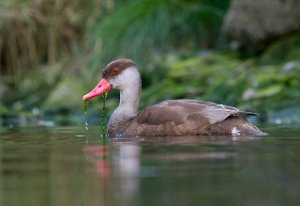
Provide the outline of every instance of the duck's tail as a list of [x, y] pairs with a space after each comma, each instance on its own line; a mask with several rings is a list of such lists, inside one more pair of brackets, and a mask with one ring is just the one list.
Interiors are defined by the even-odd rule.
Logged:
[[264, 132], [263, 132], [243, 117], [241, 116], [229, 116], [229, 117], [225, 119], [225, 120], [212, 125], [207, 128], [207, 130], [208, 134], [213, 135], [222, 135], [243, 136], [265, 136], [268, 134]]

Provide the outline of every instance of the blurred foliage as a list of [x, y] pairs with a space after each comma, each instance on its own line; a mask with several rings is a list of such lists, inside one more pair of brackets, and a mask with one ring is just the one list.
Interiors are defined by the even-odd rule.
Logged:
[[[300, 36], [296, 34], [276, 41], [260, 56], [241, 59], [239, 54], [234, 54], [227, 49], [227, 42], [221, 28], [223, 19], [229, 4], [230, 0], [96, 0], [89, 1], [79, 0], [2, 0], [0, 5], [0, 121], [7, 119], [17, 119], [16, 124], [32, 119], [39, 124], [52, 125], [39, 120], [49, 118], [60, 124], [79, 123], [83, 122], [81, 96], [95, 85], [100, 77], [102, 68], [111, 60], [121, 57], [131, 58], [136, 61], [142, 73], [144, 91], [141, 100], [141, 108], [166, 99], [187, 98], [208, 100], [240, 107], [242, 109], [259, 112], [263, 120], [275, 122], [284, 119], [282, 113], [290, 114], [291, 110], [300, 111], [300, 82], [299, 78], [300, 66]], [[89, 102], [88, 111], [90, 123], [98, 123], [100, 118], [101, 103], [100, 99]], [[110, 92], [107, 104], [109, 115], [118, 104], [119, 92]], [[300, 120], [294, 117], [283, 122]]]
[[222, 21], [229, 4], [229, 0], [201, 0], [195, 1], [173, 0], [134, 0], [124, 4], [118, 3], [115, 11], [109, 15], [102, 21], [97, 23], [90, 39], [90, 46], [93, 50], [95, 65], [110, 61], [115, 58], [124, 57], [135, 59], [140, 64], [145, 65], [150, 63], [153, 56], [175, 50], [197, 50], [200, 48], [217, 48], [224, 45], [225, 39], [221, 30]]
[[101, 9], [106, 2], [110, 2], [110, 0], [95, 0], [91, 1], [75, 0], [70, 1], [66, 0], [5, 0], [0, 3], [0, 75], [6, 77], [0, 79], [17, 88], [19, 80], [27, 73], [38, 66], [46, 64], [53, 64], [59, 61], [64, 61], [73, 58], [74, 52], [78, 50], [83, 46], [83, 42], [85, 35], [86, 28], [99, 17]]
[[[142, 107], [156, 102], [160, 100], [182, 98], [189, 98], [206, 100], [233, 105], [245, 110], [255, 111], [261, 113], [260, 120], [276, 122], [271, 116], [278, 116], [277, 113], [281, 113], [292, 106], [295, 110], [300, 109], [300, 80], [299, 76], [300, 72], [300, 59], [297, 57], [285, 59], [279, 61], [277, 56], [273, 55], [274, 60], [270, 59], [268, 64], [263, 63], [265, 60], [265, 56], [271, 56], [267, 50], [261, 58], [254, 58], [242, 60], [231, 54], [210, 51], [195, 55], [187, 58], [175, 57], [171, 57], [172, 61], [165, 65], [166, 73], [160, 80], [150, 83], [151, 86], [145, 88], [142, 99]], [[276, 42], [271, 48], [275, 47], [279, 50], [271, 49], [271, 53], [281, 51], [283, 47], [278, 47]], [[282, 43], [284, 47], [287, 45]], [[299, 117], [296, 121], [300, 121]], [[289, 119], [287, 115], [285, 118]]]
[[281, 63], [289, 61], [299, 60], [300, 58], [300, 35], [298, 34], [293, 34], [295, 35], [290, 35], [279, 40], [275, 42], [270, 46], [269, 47], [262, 56], [262, 62], [265, 63]]

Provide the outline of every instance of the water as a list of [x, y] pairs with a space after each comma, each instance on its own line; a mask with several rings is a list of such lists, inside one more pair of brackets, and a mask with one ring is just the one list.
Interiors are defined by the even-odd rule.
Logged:
[[225, 206], [242, 205], [268, 206], [287, 205], [300, 205], [300, 130], [270, 130], [270, 135], [262, 138], [251, 138], [243, 139], [219, 137], [155, 138], [110, 139], [105, 146], [100, 138], [101, 128], [90, 126], [88, 132], [83, 128], [53, 128], [49, 129], [35, 128], [8, 131], [1, 135], [0, 142], [0, 204], [7, 206], [13, 205], [32, 206], [62, 205], [113, 206], [148, 206], [221, 205]]

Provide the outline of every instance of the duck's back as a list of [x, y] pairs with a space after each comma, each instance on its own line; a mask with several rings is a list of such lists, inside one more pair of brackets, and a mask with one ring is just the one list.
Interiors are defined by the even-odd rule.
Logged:
[[209, 102], [185, 99], [183, 100], [168, 100], [152, 106], [138, 113], [136, 117], [131, 120], [125, 130], [123, 135], [154, 136], [167, 136], [190, 135], [252, 135], [259, 136], [266, 135], [244, 118], [245, 115], [257, 115], [254, 113], [241, 111], [236, 108], [230, 106]]

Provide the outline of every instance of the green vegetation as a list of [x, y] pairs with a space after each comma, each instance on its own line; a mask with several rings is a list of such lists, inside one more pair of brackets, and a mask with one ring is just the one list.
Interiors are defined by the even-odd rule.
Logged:
[[84, 100], [84, 109], [85, 123], [85, 129], [88, 130], [88, 126], [87, 113], [87, 102], [88, 101]]
[[[88, 1], [80, 0], [70, 1], [48, 0], [6, 0], [1, 2], [0, 29], [0, 121], [4, 124], [16, 124], [13, 119], [20, 119], [27, 124], [46, 124], [47, 120], [52, 120], [57, 124], [83, 124], [82, 105], [81, 97], [95, 85], [106, 63], [116, 58], [125, 57], [135, 59], [142, 73], [144, 91], [141, 100], [141, 109], [164, 99], [186, 98], [201, 99], [218, 102], [261, 113], [260, 117], [261, 121], [290, 123], [300, 121], [295, 115], [300, 111], [300, 81], [299, 77], [300, 65], [299, 55], [300, 49], [300, 35], [289, 36], [276, 41], [259, 56], [249, 56], [242, 58], [228, 49], [228, 43], [222, 31], [222, 23], [230, 2], [229, 0], [201, 0], [197, 1], [171, 0], [98, 0]], [[100, 120], [98, 115], [101, 110], [101, 102], [90, 101], [88, 118], [92, 125]], [[118, 92], [112, 92], [107, 100], [106, 107], [109, 113], [118, 105]]]
[[229, 4], [229, 0], [221, 1], [215, 0], [211, 1], [207, 0], [198, 1], [166, 0], [136, 0], [129, 3], [120, 4], [112, 15], [107, 16], [103, 21], [97, 23], [90, 39], [93, 46], [100, 44], [102, 45], [95, 50], [95, 55], [101, 58], [95, 58], [94, 61], [103, 62], [107, 62], [112, 59], [124, 56], [137, 60], [138, 63], [146, 64], [151, 62], [150, 56], [154, 56], [158, 53], [164, 53], [168, 51], [181, 50], [197, 50], [200, 48], [212, 48], [221, 47], [224, 43], [224, 37], [220, 29], [222, 21]]
[[101, 113], [102, 129], [102, 136], [104, 146], [106, 144], [107, 134], [107, 129], [106, 114], [106, 101], [108, 93], [106, 92], [100, 96], [102, 96], [102, 106], [103, 104]]
[[[167, 99], [186, 98], [203, 99], [216, 102], [234, 105], [242, 109], [259, 112], [262, 121], [290, 123], [289, 115], [279, 117], [274, 117], [283, 111], [292, 107], [296, 110], [299, 110], [300, 98], [300, 80], [298, 77], [300, 70], [300, 61], [296, 59], [274, 63], [269, 62], [269, 64], [263, 63], [266, 59], [249, 58], [246, 60], [242, 60], [231, 54], [226, 54], [212, 51], [186, 58], [179, 59], [165, 65], [166, 73], [161, 79], [151, 82], [149, 87], [143, 92], [143, 99], [142, 106], [148, 105], [160, 100]], [[299, 121], [295, 117], [292, 121]]]

